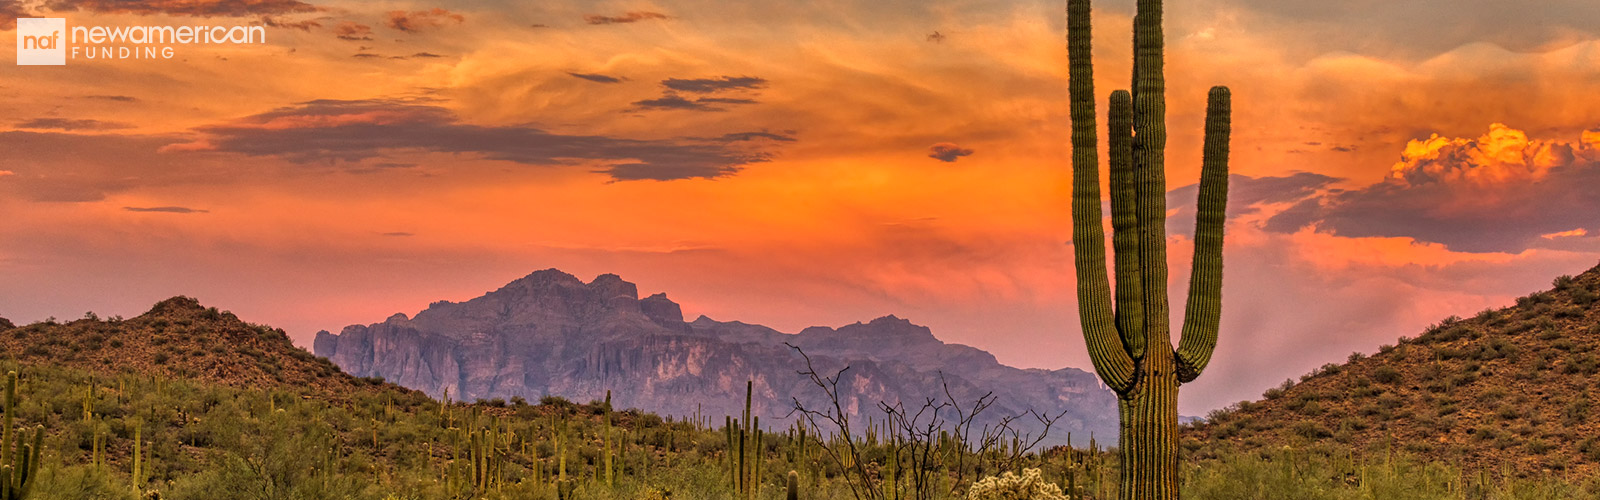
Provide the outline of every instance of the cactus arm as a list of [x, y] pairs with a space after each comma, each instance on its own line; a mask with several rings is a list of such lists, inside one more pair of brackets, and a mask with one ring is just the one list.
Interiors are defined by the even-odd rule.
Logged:
[[1189, 382], [1197, 378], [1209, 362], [1215, 347], [1219, 328], [1222, 275], [1222, 255], [1229, 175], [1228, 162], [1231, 134], [1231, 93], [1227, 87], [1214, 87], [1209, 94], [1202, 172], [1197, 207], [1194, 260], [1182, 335], [1176, 353], [1180, 382]]
[[1100, 204], [1095, 101], [1092, 60], [1091, 8], [1089, 0], [1069, 0], [1068, 7], [1070, 76], [1069, 85], [1072, 125], [1073, 194], [1072, 198], [1073, 240], [1079, 309], [1086, 343], [1096, 370], [1109, 387], [1120, 393], [1128, 389], [1134, 370], [1134, 361], [1123, 348], [1114, 324], [1110, 288], [1106, 272], [1104, 235]]
[[1170, 343], [1165, 230], [1166, 215], [1164, 161], [1164, 152], [1166, 144], [1163, 57], [1162, 8], [1160, 0], [1138, 0], [1135, 31], [1135, 70], [1137, 78], [1133, 95], [1134, 117], [1134, 157], [1140, 237], [1139, 255], [1141, 263], [1143, 292], [1144, 334], [1150, 349], [1171, 349]]
[[1132, 151], [1132, 100], [1130, 92], [1118, 90], [1111, 95], [1109, 121], [1110, 183], [1113, 218], [1116, 286], [1116, 325], [1122, 336], [1123, 346], [1134, 361], [1143, 358], [1146, 341], [1144, 337], [1143, 298], [1139, 257], [1140, 245]]

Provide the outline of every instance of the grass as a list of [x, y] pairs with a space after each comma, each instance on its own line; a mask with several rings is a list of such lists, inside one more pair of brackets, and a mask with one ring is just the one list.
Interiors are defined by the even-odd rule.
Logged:
[[[559, 474], [554, 435], [565, 435], [567, 474], [574, 482], [573, 499], [685, 498], [731, 500], [724, 433], [633, 411], [615, 412], [615, 426], [603, 424], [604, 407], [549, 398], [534, 406], [522, 401], [446, 405], [410, 391], [372, 391], [335, 402], [295, 390], [239, 388], [210, 382], [137, 374], [103, 375], [70, 368], [23, 364], [0, 360], [0, 370], [19, 370], [24, 375], [15, 416], [21, 425], [44, 424], [49, 431], [36, 499], [133, 499], [135, 485], [130, 474], [133, 429], [147, 441], [147, 480], [136, 487], [168, 499], [554, 499], [553, 475]], [[1504, 499], [1595, 498], [1600, 481], [1538, 477], [1433, 464], [1402, 449], [1365, 462], [1345, 448], [1320, 446], [1302, 450], [1262, 451], [1186, 449], [1183, 481], [1186, 499]], [[789, 436], [777, 432], [763, 447], [762, 499], [779, 499], [788, 470], [801, 471], [802, 499], [854, 499], [837, 468], [814, 456], [798, 455]], [[1115, 452], [1075, 453], [1080, 459], [1068, 461], [1059, 448], [1012, 465], [1010, 469], [1041, 468], [1047, 481], [1070, 488], [1074, 499], [1107, 498], [1117, 487]], [[500, 444], [506, 459], [499, 487], [478, 491], [449, 479], [464, 469], [462, 430], [498, 426], [513, 436]], [[604, 431], [621, 441], [616, 482], [607, 487], [598, 475]], [[106, 440], [106, 462], [93, 465], [92, 446], [97, 434]], [[1534, 437], [1527, 445], [1532, 453], [1549, 453], [1550, 441]], [[1310, 423], [1291, 430], [1321, 437], [1331, 431]], [[83, 418], [84, 396], [91, 386], [90, 419]], [[1506, 432], [1485, 430], [1486, 439], [1504, 438]], [[1591, 438], [1583, 445], [1600, 453], [1600, 445]], [[961, 498], [945, 493], [934, 498]]]

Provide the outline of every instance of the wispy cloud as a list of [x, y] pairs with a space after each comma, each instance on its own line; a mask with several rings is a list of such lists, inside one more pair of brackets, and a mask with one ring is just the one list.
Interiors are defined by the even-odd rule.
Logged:
[[371, 41], [372, 29], [370, 26], [352, 21], [342, 21], [334, 27], [333, 32], [336, 37], [342, 40], [353, 41]]
[[275, 156], [301, 163], [323, 163], [332, 160], [356, 161], [412, 151], [472, 154], [484, 158], [537, 166], [585, 165], [616, 180], [668, 180], [721, 177], [735, 174], [749, 164], [766, 161], [770, 153], [731, 149], [728, 145], [689, 140], [644, 140], [592, 135], [565, 135], [525, 126], [485, 126], [462, 123], [451, 111], [425, 102], [386, 100], [319, 100], [198, 129], [205, 136], [197, 141], [165, 148], [170, 152], [195, 151], [223, 151], [255, 156]]
[[696, 79], [683, 79], [675, 78], [663, 80], [661, 84], [670, 90], [693, 93], [711, 93], [732, 90], [754, 90], [764, 88], [768, 82], [764, 78], [744, 76], [737, 77], [724, 76], [716, 78]]
[[146, 213], [194, 214], [200, 214], [209, 213], [208, 210], [188, 208], [189, 207], [173, 206], [141, 207], [130, 207], [123, 207], [124, 211]]
[[717, 105], [725, 104], [740, 105], [757, 103], [750, 99], [706, 97], [689, 99], [672, 92], [668, 92], [659, 98], [636, 101], [632, 103], [636, 110], [688, 110], [693, 111], [716, 112], [726, 111], [725, 107]]
[[943, 162], [955, 162], [963, 157], [969, 156], [975, 153], [974, 149], [964, 148], [952, 143], [944, 142], [946, 143], [937, 143], [929, 147], [928, 157], [936, 159]]
[[662, 13], [647, 11], [633, 11], [617, 16], [610, 16], [595, 14], [590, 14], [583, 16], [586, 23], [593, 25], [618, 24], [633, 23], [646, 20], [656, 20], [669, 19], [670, 17]]
[[179, 16], [210, 17], [240, 17], [249, 15], [302, 13], [319, 11], [319, 7], [296, 0], [89, 0], [48, 0], [45, 6], [54, 11], [75, 10], [114, 14], [131, 14], [144, 15], [161, 14]]
[[23, 129], [48, 129], [74, 131], [87, 130], [111, 130], [132, 128], [130, 124], [89, 119], [41, 118], [36, 118], [16, 124], [16, 128]]
[[622, 78], [599, 74], [592, 74], [572, 72], [568, 72], [568, 74], [574, 77], [598, 83], [619, 83], [623, 81]]
[[462, 24], [466, 18], [460, 14], [452, 12], [442, 8], [434, 8], [429, 10], [411, 11], [392, 11], [387, 14], [387, 26], [398, 31], [413, 33], [439, 28], [453, 24]]

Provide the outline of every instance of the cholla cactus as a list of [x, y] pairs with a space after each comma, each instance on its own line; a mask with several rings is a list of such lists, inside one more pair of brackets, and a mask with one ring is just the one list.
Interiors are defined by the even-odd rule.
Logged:
[[1068, 500], [1058, 486], [1043, 479], [1040, 469], [1032, 468], [1024, 470], [1020, 476], [1008, 471], [998, 477], [993, 476], [987, 477], [973, 484], [967, 495], [967, 500]]

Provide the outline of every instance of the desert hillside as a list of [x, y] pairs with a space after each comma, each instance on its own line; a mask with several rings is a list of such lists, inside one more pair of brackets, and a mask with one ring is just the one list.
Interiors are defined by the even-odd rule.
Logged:
[[1447, 318], [1414, 338], [1381, 347], [1373, 356], [1351, 355], [1346, 363], [1332, 364], [1266, 392], [1262, 401], [1243, 403], [1216, 413], [1187, 431], [1185, 442], [1190, 453], [1205, 456], [1219, 444], [1254, 449], [1288, 446], [1324, 445], [1331, 449], [1378, 450], [1396, 449], [1470, 467], [1511, 467], [1525, 473], [1545, 471], [1591, 474], [1600, 470], [1600, 409], [1595, 408], [1600, 387], [1600, 266], [1579, 275], [1556, 278], [1551, 289], [1519, 298], [1513, 306], [1483, 311], [1470, 319]]

